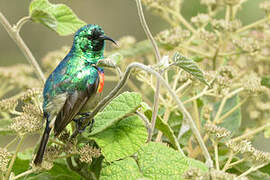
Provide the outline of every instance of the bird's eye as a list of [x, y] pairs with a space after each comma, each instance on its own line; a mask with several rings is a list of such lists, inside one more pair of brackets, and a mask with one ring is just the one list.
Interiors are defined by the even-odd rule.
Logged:
[[93, 38], [91, 35], [87, 35], [87, 39], [90, 40], [94, 39]]

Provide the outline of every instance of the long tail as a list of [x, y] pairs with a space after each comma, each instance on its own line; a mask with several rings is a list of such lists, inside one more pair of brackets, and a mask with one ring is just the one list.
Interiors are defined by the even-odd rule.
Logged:
[[36, 165], [40, 165], [42, 162], [45, 150], [49, 137], [51, 129], [49, 126], [49, 123], [47, 123], [45, 130], [42, 137], [38, 151], [34, 161], [35, 166]]

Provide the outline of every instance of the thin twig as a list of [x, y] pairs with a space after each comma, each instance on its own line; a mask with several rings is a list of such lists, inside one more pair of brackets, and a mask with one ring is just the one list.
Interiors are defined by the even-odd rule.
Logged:
[[253, 166], [249, 169], [237, 177], [237, 179], [238, 179], [247, 175], [265, 166], [269, 163], [267, 162], [268, 163], [264, 163], [262, 164], [257, 166]]
[[270, 20], [270, 16], [269, 16], [265, 18], [264, 18], [253, 23], [245, 26], [237, 30], [236, 33], [240, 33], [247, 30], [255, 27], [261, 24], [263, 24]]
[[268, 124], [265, 124], [262, 126], [252, 130], [248, 131], [247, 133], [237, 137], [231, 140], [235, 141], [238, 141], [244, 139], [245, 139], [258, 133], [264, 130], [265, 128], [270, 127], [270, 123], [266, 123]]
[[[138, 13], [140, 20], [142, 26], [148, 38], [151, 42], [155, 53], [155, 55], [157, 62], [160, 62], [161, 60], [161, 56], [159, 51], [158, 46], [150, 31], [145, 19], [142, 7], [141, 0], [136, 0], [137, 7], [138, 9]], [[158, 113], [158, 108], [160, 89], [160, 82], [161, 81], [157, 80], [156, 87], [156, 89], [154, 97], [153, 113], [151, 121], [151, 129], [152, 129], [150, 133], [151, 133], [149, 137], [148, 141], [151, 141], [152, 135], [152, 133], [155, 127], [157, 115]]]
[[32, 18], [30, 16], [26, 16], [22, 18], [17, 22], [17, 23], [15, 27], [15, 28], [18, 32], [19, 33], [21, 29], [22, 26]]
[[152, 135], [151, 130], [152, 132], [151, 125], [148, 120], [148, 119], [144, 114], [139, 112], [140, 111], [136, 111], [135, 114], [137, 114], [145, 123], [146, 127], [148, 131], [148, 140], [151, 133]]
[[34, 173], [36, 170], [35, 169], [32, 169], [28, 170], [16, 176], [15, 176], [13, 180], [15, 180], [27, 175]]
[[24, 42], [19, 34], [19, 32], [10, 25], [8, 21], [2, 13], [0, 11], [0, 22], [4, 27], [8, 33], [11, 38], [13, 39], [24, 55], [27, 59], [29, 63], [33, 66], [36, 73], [39, 79], [44, 83], [46, 79], [41, 69], [33, 55], [27, 46]]
[[11, 173], [12, 168], [18, 153], [23, 142], [25, 137], [24, 136], [22, 137], [21, 138], [16, 148], [15, 152], [12, 157], [11, 161], [9, 165], [7, 173], [5, 177], [6, 180], [8, 180]]

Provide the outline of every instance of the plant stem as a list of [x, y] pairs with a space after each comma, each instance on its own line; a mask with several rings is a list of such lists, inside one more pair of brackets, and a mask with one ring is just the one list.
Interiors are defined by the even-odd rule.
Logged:
[[224, 118], [225, 119], [230, 115], [241, 106], [245, 103], [248, 98], [246, 98], [243, 100], [238, 104], [231, 109], [218, 119], [217, 122], [218, 124], [222, 122], [223, 122]]
[[9, 177], [11, 173], [12, 168], [16, 158], [21, 146], [23, 141], [24, 141], [25, 136], [22, 136], [17, 146], [14, 154], [9, 165], [7, 173], [5, 177], [6, 180], [9, 180]]
[[245, 139], [258, 133], [264, 130], [265, 128], [270, 127], [270, 123], [266, 123], [268, 124], [264, 124], [264, 125], [253, 130], [248, 131], [247, 133], [233, 139], [231, 140], [235, 141], [238, 141], [244, 139]]
[[229, 164], [225, 170], [225, 171], [230, 168], [236, 165], [245, 161], [247, 160], [244, 158], [242, 159], [241, 159], [232, 163]]
[[253, 166], [249, 169], [237, 177], [238, 178], [244, 177], [245, 176], [251, 173], [252, 172], [257, 170], [263, 167], [269, 163], [264, 163], [262, 164], [257, 166]]
[[216, 142], [214, 142], [214, 147], [215, 155], [215, 159], [216, 169], [219, 170], [220, 170], [219, 164], [218, 151], [218, 143]]
[[195, 121], [198, 129], [199, 131], [201, 128], [201, 123], [200, 119], [199, 114], [198, 104], [196, 100], [193, 100], [193, 108]]
[[10, 145], [11, 145], [15, 142], [17, 141], [17, 137], [15, 138], [7, 144], [4, 148], [4, 149], [8, 149]]
[[[155, 55], [157, 62], [159, 62], [161, 61], [161, 57], [157, 44], [154, 39], [150, 31], [145, 19], [142, 7], [141, 0], [136, 0], [137, 7], [138, 11], [139, 18], [142, 26], [148, 39], [149, 39], [152, 44], [155, 54]], [[152, 133], [155, 127], [157, 115], [158, 113], [158, 107], [160, 91], [160, 81], [157, 79], [155, 95], [154, 94], [154, 99], [153, 112], [151, 122], [151, 129], [148, 141], [151, 141], [152, 135]]]
[[237, 30], [236, 33], [240, 33], [247, 30], [251, 28], [253, 28], [261, 24], [263, 24], [270, 20], [270, 16], [266, 17], [251, 24], [245, 26]]
[[151, 133], [152, 135], [151, 130], [152, 132], [151, 125], [148, 120], [148, 119], [144, 114], [137, 111], [134, 113], [136, 114], [145, 122], [147, 130], [148, 130], [148, 140]]
[[197, 34], [197, 32], [187, 20], [186, 22], [186, 20], [180, 13], [170, 9], [166, 7], [161, 7], [170, 13], [178, 19], [184, 26], [194, 34]]
[[28, 170], [16, 176], [15, 176], [13, 180], [15, 180], [27, 175], [28, 175], [35, 172], [35, 170], [33, 169], [29, 169], [31, 170]]
[[[12, 28], [8, 21], [2, 13], [0, 11], [0, 22], [4, 27], [8, 33], [9, 35], [15, 42], [22, 52], [29, 62], [34, 68], [39, 79], [44, 83], [46, 79], [41, 69], [33, 55], [29, 49], [24, 42], [19, 34], [19, 32], [16, 28]], [[26, 21], [23, 19], [19, 25]]]
[[222, 112], [227, 100], [233, 96], [234, 95], [242, 91], [243, 89], [244, 91], [244, 88], [240, 88], [238, 89], [237, 89], [230, 93], [225, 96], [222, 100], [216, 115], [214, 121], [213, 121], [215, 124], [218, 123], [219, 118]]
[[224, 166], [222, 170], [223, 171], [225, 172], [228, 168], [230, 163], [232, 160], [234, 154], [232, 150], [230, 150], [230, 152], [229, 157]]
[[26, 16], [22, 18], [17, 22], [17, 23], [15, 27], [15, 29], [18, 31], [16, 32], [20, 32], [21, 28], [25, 23], [31, 19], [31, 17], [30, 16]]

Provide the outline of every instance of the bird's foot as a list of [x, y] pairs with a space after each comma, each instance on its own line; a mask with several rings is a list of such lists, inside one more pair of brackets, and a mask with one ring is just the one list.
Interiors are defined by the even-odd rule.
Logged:
[[80, 117], [72, 120], [76, 123], [76, 129], [77, 129], [79, 133], [81, 133], [85, 130], [87, 126], [90, 126], [90, 133], [91, 131], [94, 123], [94, 119], [93, 119], [89, 122], [88, 123], [86, 126], [83, 126], [83, 124], [84, 120], [88, 118], [90, 116], [90, 112], [88, 113], [81, 113], [77, 115], [81, 115], [81, 117]]

